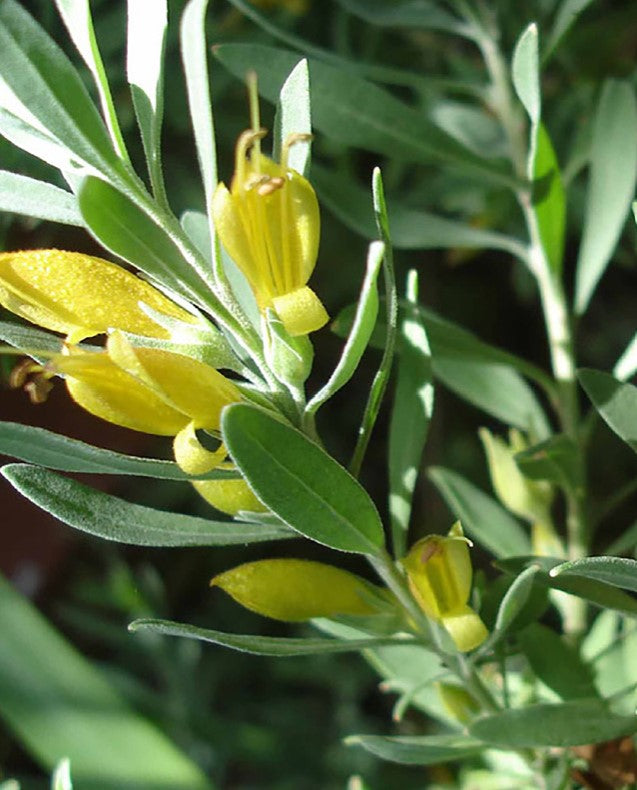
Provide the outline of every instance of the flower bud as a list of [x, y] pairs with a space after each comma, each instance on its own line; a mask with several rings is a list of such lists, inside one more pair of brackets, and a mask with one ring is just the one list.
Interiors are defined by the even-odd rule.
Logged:
[[441, 622], [451, 636], [457, 648], [462, 652], [470, 651], [480, 645], [488, 634], [486, 627], [475, 611], [468, 606], [472, 577], [472, 569], [468, 548], [471, 544], [464, 536], [460, 522], [456, 522], [447, 536], [431, 535], [415, 543], [402, 562], [406, 570], [410, 589], [424, 612], [432, 619]]

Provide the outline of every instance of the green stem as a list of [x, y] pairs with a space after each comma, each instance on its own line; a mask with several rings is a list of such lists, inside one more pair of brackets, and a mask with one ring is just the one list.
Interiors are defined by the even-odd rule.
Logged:
[[[574, 347], [569, 309], [561, 280], [551, 267], [544, 251], [536, 216], [532, 203], [532, 186], [516, 189], [516, 196], [523, 213], [529, 237], [528, 265], [537, 282], [545, 321], [553, 374], [557, 384], [556, 405], [562, 430], [577, 443], [583, 453], [580, 443], [579, 412]], [[514, 99], [507, 64], [498, 46], [498, 32], [493, 19], [484, 8], [476, 41], [483, 55], [492, 82], [491, 95], [492, 108], [499, 118], [508, 139], [511, 159], [516, 172], [521, 177], [525, 176], [527, 167], [527, 146], [525, 129], [520, 117], [520, 111]], [[578, 559], [588, 554], [589, 533], [586, 516], [585, 495], [583, 491], [567, 495], [567, 542], [569, 559]], [[565, 601], [564, 622], [565, 632], [574, 635], [580, 635], [586, 628], [587, 604], [583, 599], [571, 596]]]

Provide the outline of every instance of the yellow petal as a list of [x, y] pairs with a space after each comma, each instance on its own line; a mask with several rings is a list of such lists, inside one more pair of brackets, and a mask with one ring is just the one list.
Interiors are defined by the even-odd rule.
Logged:
[[248, 280], [261, 310], [271, 306], [273, 299], [297, 290], [305, 286], [314, 268], [318, 250], [320, 223], [318, 204], [315, 193], [308, 181], [293, 170], [286, 168], [255, 152], [244, 162], [245, 145], [242, 145], [230, 191], [222, 184], [218, 186], [213, 200], [212, 213], [215, 227], [225, 248]]
[[0, 303], [12, 312], [44, 328], [67, 334], [70, 343], [76, 343], [85, 338], [102, 333], [113, 327], [134, 333], [157, 338], [168, 338], [168, 333], [145, 314], [139, 306], [140, 301], [167, 315], [191, 323], [194, 319], [152, 286], [118, 266], [102, 259], [80, 253], [55, 250], [34, 250], [0, 254]]
[[460, 524], [456, 523], [447, 537], [431, 535], [415, 543], [402, 562], [406, 570], [410, 587], [414, 596], [427, 615], [438, 620], [442, 619], [448, 614], [467, 604], [471, 587], [472, 571], [467, 542], [462, 533]]
[[187, 356], [153, 348], [133, 347], [121, 332], [112, 332], [107, 343], [107, 351], [114, 362], [124, 370], [144, 383], [155, 392], [156, 396], [194, 421], [196, 427], [218, 428], [222, 409], [227, 405], [241, 400], [241, 394], [235, 385], [212, 367]]
[[273, 305], [285, 328], [291, 336], [305, 335], [319, 329], [327, 323], [329, 317], [323, 305], [313, 291], [309, 287], [305, 286], [296, 290], [273, 299]]
[[476, 648], [488, 637], [488, 630], [481, 619], [476, 612], [466, 605], [450, 613], [442, 618], [442, 623], [451, 636], [458, 650], [462, 652], [467, 652]]
[[312, 561], [291, 559], [275, 559], [247, 563], [219, 575], [211, 581], [211, 585], [219, 586], [243, 606], [262, 615], [284, 621], [302, 621], [317, 617], [329, 617], [339, 615], [372, 615], [378, 612], [371, 603], [374, 592], [379, 593], [379, 589], [353, 574], [332, 566]]
[[57, 371], [66, 375], [66, 384], [71, 397], [85, 410], [111, 423], [142, 432], [160, 435], [175, 435], [189, 422], [188, 417], [172, 408], [159, 398], [144, 384], [115, 365], [105, 352], [81, 352], [70, 355], [59, 355], [52, 359], [50, 364]]
[[203, 498], [216, 509], [222, 512], [233, 516], [241, 511], [258, 512], [264, 512], [268, 509], [261, 503], [243, 479], [215, 480], [193, 481], [192, 485]]
[[222, 445], [215, 451], [208, 450], [200, 443], [196, 435], [194, 423], [191, 422], [175, 436], [173, 444], [175, 459], [180, 468], [188, 474], [195, 475], [205, 474], [220, 465], [224, 460], [227, 454], [226, 448]]

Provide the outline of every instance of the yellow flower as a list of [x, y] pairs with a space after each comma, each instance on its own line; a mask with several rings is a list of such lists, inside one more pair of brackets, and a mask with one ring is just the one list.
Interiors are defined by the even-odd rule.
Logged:
[[468, 604], [472, 580], [472, 569], [468, 548], [469, 542], [464, 536], [460, 522], [456, 522], [447, 536], [431, 535], [415, 543], [403, 561], [411, 591], [422, 609], [430, 618], [443, 624], [459, 650], [465, 652], [478, 647], [488, 635], [487, 629], [478, 615]]
[[223, 245], [247, 279], [261, 311], [273, 307], [291, 336], [305, 335], [320, 328], [327, 322], [328, 316], [321, 302], [307, 284], [315, 265], [318, 249], [320, 222], [317, 198], [307, 179], [287, 166], [287, 149], [295, 138], [287, 142], [280, 165], [260, 153], [258, 142], [265, 132], [249, 130], [241, 135], [236, 145], [235, 171], [229, 191], [223, 183], [218, 184], [213, 200], [212, 213], [215, 227]]
[[166, 339], [170, 334], [143, 312], [141, 303], [165, 315], [189, 323], [194, 321], [193, 317], [150, 285], [117, 265], [96, 257], [75, 252], [48, 249], [0, 253], [0, 304], [18, 316], [47, 329], [64, 334], [68, 342], [74, 344], [115, 327], [125, 331], [150, 337]]
[[[241, 399], [241, 393], [235, 384], [212, 367], [190, 357], [159, 348], [134, 347], [123, 332], [167, 339], [170, 333], [146, 315], [140, 304], [171, 318], [193, 324], [193, 317], [154, 288], [118, 266], [92, 256], [54, 249], [0, 254], [0, 304], [20, 316], [49, 329], [66, 334], [67, 340], [61, 353], [52, 355], [44, 367], [35, 363], [19, 366], [13, 382], [20, 386], [32, 372], [37, 374], [31, 389], [35, 400], [46, 397], [48, 379], [55, 375], [64, 376], [69, 395], [85, 410], [109, 422], [141, 432], [174, 437], [173, 447], [176, 461], [183, 470], [193, 475], [204, 474], [222, 464], [227, 456], [222, 444], [214, 452], [205, 448], [196, 437], [197, 429], [219, 432], [221, 412], [224, 407]], [[249, 501], [251, 510], [263, 509], [243, 480], [210, 480], [198, 491], [219, 509], [229, 512]], [[74, 344], [85, 338], [102, 333], [108, 334], [105, 350], [87, 350]]]

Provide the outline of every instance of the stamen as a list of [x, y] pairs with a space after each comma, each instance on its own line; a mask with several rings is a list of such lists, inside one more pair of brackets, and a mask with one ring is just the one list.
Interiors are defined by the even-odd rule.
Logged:
[[288, 135], [282, 146], [281, 156], [281, 160], [280, 164], [285, 168], [287, 168], [288, 157], [290, 148], [294, 145], [298, 143], [311, 141], [313, 139], [313, 135], [308, 133], [293, 133]]
[[424, 547], [420, 555], [420, 559], [423, 564], [427, 563], [433, 556], [440, 552], [440, 547], [437, 542], [431, 541]]
[[35, 376], [28, 382], [24, 386], [24, 391], [27, 393], [32, 404], [37, 405], [44, 403], [47, 399], [49, 394], [53, 388], [53, 384], [43, 373]]
[[11, 388], [16, 389], [21, 388], [27, 393], [32, 404], [37, 405], [44, 403], [47, 399], [50, 392], [53, 388], [53, 383], [49, 380], [53, 374], [47, 371], [46, 366], [44, 367], [30, 359], [25, 359], [12, 369], [9, 379], [9, 384]]
[[257, 194], [262, 197], [264, 197], [272, 194], [284, 186], [285, 182], [283, 178], [277, 176], [268, 179], [259, 185], [257, 189]]
[[11, 389], [18, 389], [23, 387], [32, 373], [39, 371], [42, 367], [30, 359], [24, 359], [16, 365], [13, 368], [9, 376], [9, 385]]
[[239, 183], [243, 185], [246, 180], [245, 172], [246, 164], [246, 158], [250, 149], [257, 146], [259, 141], [267, 134], [267, 129], [260, 128], [256, 130], [250, 129], [243, 132], [238, 138], [235, 150], [235, 173]]

